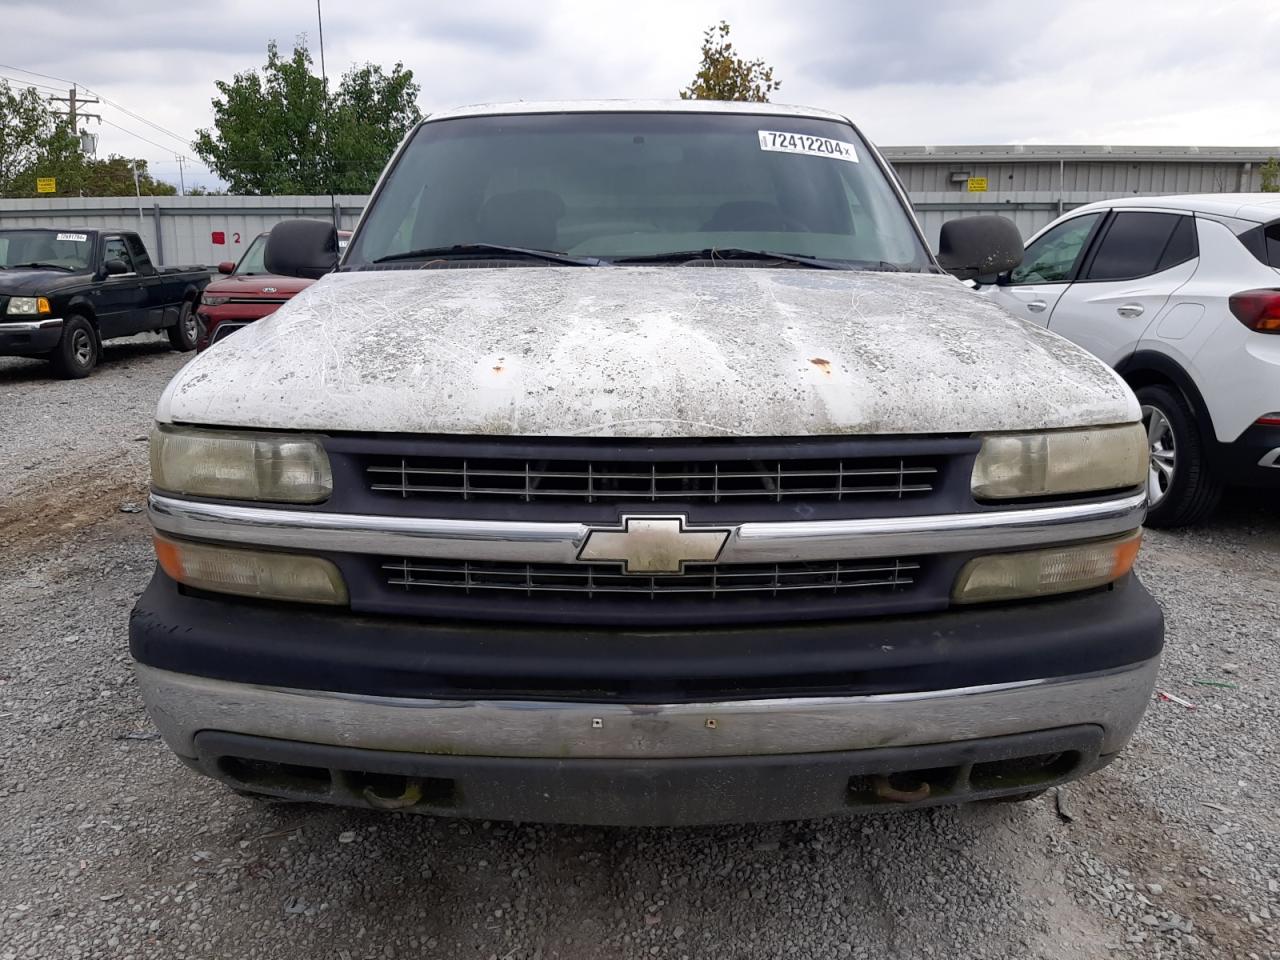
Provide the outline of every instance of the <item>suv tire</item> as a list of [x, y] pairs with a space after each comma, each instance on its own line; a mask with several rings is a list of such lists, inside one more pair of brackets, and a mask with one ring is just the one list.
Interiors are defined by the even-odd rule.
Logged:
[[181, 352], [188, 352], [196, 348], [198, 333], [197, 324], [192, 301], [186, 300], [182, 305], [177, 322], [167, 329], [168, 338], [172, 349]]
[[1203, 520], [1216, 506], [1221, 496], [1222, 486], [1213, 475], [1206, 457], [1206, 448], [1190, 404], [1177, 390], [1161, 385], [1150, 385], [1136, 391], [1142, 410], [1144, 425], [1147, 429], [1150, 454], [1148, 493], [1150, 505], [1146, 524], [1156, 528], [1169, 528], [1194, 524]]
[[65, 379], [77, 379], [87, 377], [99, 362], [101, 346], [96, 330], [84, 316], [72, 315], [64, 322], [61, 340], [48, 356], [54, 373], [57, 377]]

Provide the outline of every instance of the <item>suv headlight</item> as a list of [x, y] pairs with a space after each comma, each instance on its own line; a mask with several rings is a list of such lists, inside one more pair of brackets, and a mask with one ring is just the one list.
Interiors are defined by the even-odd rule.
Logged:
[[41, 315], [51, 313], [51, 308], [48, 299], [44, 297], [11, 297], [5, 312], [11, 315]]
[[293, 503], [318, 503], [328, 498], [332, 491], [332, 474], [326, 451], [316, 439], [303, 436], [262, 434], [157, 425], [151, 434], [150, 455], [153, 487], [166, 492], [212, 498]]
[[1148, 467], [1148, 452], [1145, 431], [1140, 423], [1120, 426], [1023, 434], [992, 435], [984, 437], [973, 471], [971, 485], [973, 496], [980, 500], [1027, 498], [1115, 490], [1136, 487], [1144, 481]]

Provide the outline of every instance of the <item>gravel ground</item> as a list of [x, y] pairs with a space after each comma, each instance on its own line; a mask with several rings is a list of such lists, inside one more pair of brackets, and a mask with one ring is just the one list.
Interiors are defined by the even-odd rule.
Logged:
[[86, 382], [50, 382], [37, 364], [0, 361], [0, 487], [9, 492], [0, 514], [0, 958], [482, 958], [913, 958], [1280, 957], [1273, 914], [1280, 909], [1280, 832], [1269, 794], [1279, 778], [1276, 648], [1280, 641], [1280, 515], [1273, 496], [1234, 496], [1211, 526], [1198, 531], [1150, 535], [1140, 569], [1169, 616], [1169, 644], [1159, 686], [1197, 707], [1156, 700], [1127, 756], [1094, 777], [1031, 803], [743, 828], [627, 830], [463, 822], [244, 800], [188, 773], [156, 739], [136, 693], [126, 649], [126, 615], [152, 569], [147, 526], [135, 506], [145, 479], [145, 437], [156, 395], [184, 358], [142, 338], [107, 350], [106, 365]]

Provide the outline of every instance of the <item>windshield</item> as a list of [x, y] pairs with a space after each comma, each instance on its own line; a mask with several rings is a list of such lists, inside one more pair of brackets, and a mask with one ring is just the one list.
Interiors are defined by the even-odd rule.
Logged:
[[849, 125], [826, 120], [777, 116], [682, 113], [586, 113], [581, 114], [472, 117], [424, 124], [415, 133], [380, 190], [343, 265], [347, 270], [403, 254], [467, 244], [493, 244], [611, 260], [715, 249], [777, 252], [880, 268], [929, 269], [928, 255], [902, 204], [864, 142]]
[[265, 266], [264, 257], [267, 235], [263, 234], [256, 237], [245, 251], [235, 269], [232, 275], [255, 275], [268, 273]]
[[94, 234], [70, 231], [48, 230], [0, 230], [0, 267], [11, 268], [34, 263], [47, 268], [60, 268], [75, 272], [89, 271]]

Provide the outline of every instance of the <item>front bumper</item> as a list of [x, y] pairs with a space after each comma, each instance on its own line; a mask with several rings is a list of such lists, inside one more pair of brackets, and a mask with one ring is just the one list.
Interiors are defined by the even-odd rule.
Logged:
[[45, 318], [37, 320], [0, 322], [0, 355], [11, 356], [39, 356], [47, 354], [56, 348], [62, 336], [63, 319], [59, 318]]
[[146, 706], [168, 744], [192, 767], [234, 787], [281, 797], [442, 815], [613, 825], [671, 825], [809, 818], [1006, 796], [1041, 789], [1087, 774], [1110, 761], [1129, 739], [1149, 701], [1158, 665], [1155, 660], [1088, 676], [912, 694], [679, 704], [622, 705], [531, 701], [444, 701], [367, 697], [226, 683], [137, 666]]
[[243, 302], [213, 306], [209, 306], [202, 303], [197, 306], [197, 350], [202, 351], [221, 339], [275, 312], [285, 301], [273, 300], [261, 303]]

